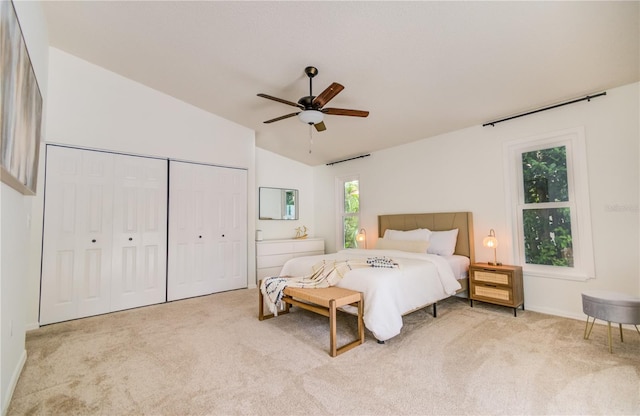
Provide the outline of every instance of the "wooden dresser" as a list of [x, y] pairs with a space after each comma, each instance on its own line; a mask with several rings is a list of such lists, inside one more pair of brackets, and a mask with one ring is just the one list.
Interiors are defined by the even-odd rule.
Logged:
[[324, 239], [320, 238], [307, 238], [305, 239], [293, 239], [265, 240], [256, 242], [256, 264], [257, 282], [267, 277], [278, 276], [283, 266], [287, 260], [296, 257], [325, 254]]
[[505, 265], [496, 266], [485, 263], [472, 263], [469, 268], [469, 273], [470, 303], [472, 308], [474, 300], [486, 302], [514, 308], [514, 316], [517, 316], [517, 308], [521, 306], [524, 311], [523, 275], [521, 266]]

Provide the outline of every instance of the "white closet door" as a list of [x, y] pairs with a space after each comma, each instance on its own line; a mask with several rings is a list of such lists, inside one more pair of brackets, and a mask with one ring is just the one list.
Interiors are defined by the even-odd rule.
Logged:
[[108, 312], [110, 301], [109, 280], [111, 273], [112, 235], [112, 199], [113, 155], [63, 147], [47, 146], [47, 161], [45, 195], [45, 206], [40, 323], [45, 324]]
[[242, 170], [171, 161], [170, 166], [169, 240], [167, 298], [173, 300], [213, 293], [219, 291], [247, 287], [247, 250], [246, 171]]
[[247, 174], [246, 170], [224, 168], [216, 168], [213, 190], [213, 198], [214, 206], [212, 210], [213, 220], [213, 234], [216, 238], [214, 252], [216, 263], [214, 267], [213, 292], [229, 290], [247, 287]]
[[169, 301], [211, 293], [211, 267], [213, 260], [210, 255], [211, 247], [211, 223], [209, 211], [211, 204], [211, 178], [209, 166], [189, 163], [170, 161], [169, 202], [169, 241], [167, 295]]
[[130, 308], [164, 302], [166, 298], [166, 255], [167, 221], [167, 161], [149, 158], [121, 155], [117, 155], [115, 162], [113, 229], [113, 263], [111, 285], [111, 310], [115, 311]]

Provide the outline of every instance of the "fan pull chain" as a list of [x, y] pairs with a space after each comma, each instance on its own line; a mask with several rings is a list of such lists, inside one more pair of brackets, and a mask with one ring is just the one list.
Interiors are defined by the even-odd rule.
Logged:
[[313, 138], [312, 139], [313, 124], [309, 124], [309, 154], [313, 153], [312, 152]]

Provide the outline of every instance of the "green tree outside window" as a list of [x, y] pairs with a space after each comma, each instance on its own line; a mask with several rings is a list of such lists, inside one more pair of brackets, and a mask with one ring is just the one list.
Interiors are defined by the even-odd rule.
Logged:
[[344, 248], [357, 248], [356, 236], [357, 236], [359, 224], [359, 180], [351, 180], [353, 181], [344, 182], [344, 215], [343, 219], [344, 243]]
[[522, 163], [524, 198], [525, 207], [522, 212], [525, 260], [528, 264], [551, 265], [556, 266], [573, 267], [573, 253], [571, 229], [571, 209], [562, 204], [569, 201], [569, 191], [567, 175], [566, 145], [551, 148], [522, 153]]

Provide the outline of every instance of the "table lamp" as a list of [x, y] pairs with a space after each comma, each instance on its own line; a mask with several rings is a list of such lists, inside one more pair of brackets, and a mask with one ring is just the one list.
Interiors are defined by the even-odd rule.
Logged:
[[489, 265], [502, 265], [502, 263], [497, 261], [497, 251], [498, 241], [496, 237], [495, 236], [495, 231], [491, 228], [489, 235], [483, 239], [483, 246], [489, 248], [493, 248], [494, 252], [494, 262], [488, 262]]
[[356, 240], [360, 246], [361, 243], [364, 243], [364, 247], [365, 249], [367, 248], [366, 237], [366, 230], [363, 228], [361, 228], [359, 232], [356, 236]]

